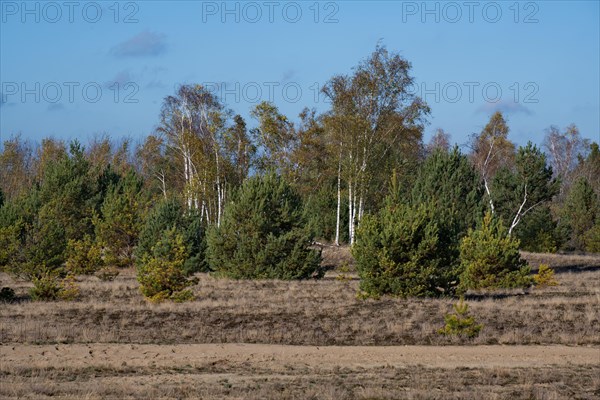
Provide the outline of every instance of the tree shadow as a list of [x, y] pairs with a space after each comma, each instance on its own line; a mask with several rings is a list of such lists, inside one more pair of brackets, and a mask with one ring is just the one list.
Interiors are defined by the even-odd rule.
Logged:
[[556, 274], [570, 273], [574, 273], [593, 272], [600, 271], [600, 265], [578, 264], [573, 265], [557, 266], [550, 266]]
[[464, 299], [470, 301], [496, 300], [501, 300], [511, 298], [523, 297], [530, 295], [529, 290], [525, 290], [521, 292], [515, 292], [511, 293], [507, 292], [497, 293], [468, 293], [464, 295]]

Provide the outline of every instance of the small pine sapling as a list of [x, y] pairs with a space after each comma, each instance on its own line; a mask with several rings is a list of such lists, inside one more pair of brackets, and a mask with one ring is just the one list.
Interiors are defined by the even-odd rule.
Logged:
[[464, 302], [464, 298], [461, 298], [458, 303], [453, 305], [454, 313], [450, 313], [445, 316], [445, 326], [437, 331], [439, 332], [437, 333], [448, 336], [459, 336], [473, 338], [478, 336], [483, 327], [483, 324], [477, 324], [473, 316], [469, 315], [468, 308], [468, 304]]

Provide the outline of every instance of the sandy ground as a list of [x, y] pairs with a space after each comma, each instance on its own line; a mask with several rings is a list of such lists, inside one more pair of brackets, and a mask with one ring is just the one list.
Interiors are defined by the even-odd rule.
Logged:
[[327, 346], [323, 347], [246, 344], [145, 345], [123, 344], [25, 345], [0, 345], [0, 364], [24, 368], [35, 366], [37, 368], [58, 367], [66, 365], [73, 368], [95, 366], [108, 368], [117, 367], [173, 367], [190, 365], [223, 364], [251, 369], [255, 366], [275, 370], [288, 365], [311, 367], [356, 367], [371, 368], [379, 366], [402, 366], [417, 365], [435, 368], [475, 368], [479, 367], [522, 368], [555, 365], [600, 365], [600, 347], [538, 346], [382, 346]]

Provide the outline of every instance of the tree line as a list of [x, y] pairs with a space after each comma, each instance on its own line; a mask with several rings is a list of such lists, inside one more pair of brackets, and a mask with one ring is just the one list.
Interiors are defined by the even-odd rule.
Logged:
[[228, 109], [211, 91], [199, 85], [184, 85], [163, 101], [156, 130], [139, 144], [97, 136], [86, 145], [47, 138], [36, 144], [17, 136], [4, 141], [0, 157], [0, 269], [34, 282], [33, 297], [56, 298], [65, 292], [65, 276], [94, 273], [109, 280], [122, 268], [136, 266], [143, 293], [154, 299], [187, 299], [194, 272], [209, 271], [235, 278], [275, 278], [294, 279], [320, 276], [318, 252], [311, 245], [314, 240], [352, 244], [365, 294], [431, 295], [456, 292], [480, 286], [507, 286], [526, 283], [526, 271], [517, 249], [542, 252], [571, 251], [600, 252], [600, 152], [598, 144], [583, 139], [576, 126], [548, 128], [543, 143], [517, 147], [510, 139], [508, 123], [500, 111], [493, 114], [481, 132], [473, 134], [463, 150], [451, 145], [451, 137], [440, 128], [427, 144], [422, 140], [430, 108], [409, 90], [413, 82], [410, 63], [399, 55], [379, 46], [349, 74], [333, 76], [321, 90], [330, 101], [330, 109], [320, 114], [306, 107], [295, 124], [272, 103], [262, 102], [249, 112], [256, 126], [250, 129], [245, 120]]

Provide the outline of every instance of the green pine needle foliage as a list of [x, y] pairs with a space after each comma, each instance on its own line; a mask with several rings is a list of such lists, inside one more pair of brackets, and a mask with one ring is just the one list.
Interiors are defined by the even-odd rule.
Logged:
[[556, 286], [559, 284], [555, 277], [554, 270], [546, 264], [540, 264], [538, 269], [538, 273], [533, 277], [536, 287], [541, 288], [543, 287]]
[[165, 231], [162, 237], [152, 249], [151, 255], [145, 255], [138, 265], [137, 270], [137, 278], [140, 285], [140, 291], [146, 298], [153, 302], [160, 302], [166, 300], [171, 300], [179, 302], [193, 299], [193, 294], [187, 288], [198, 282], [194, 279], [188, 279], [183, 268], [185, 262], [189, 255], [189, 251], [185, 244], [183, 236], [173, 228]]
[[188, 275], [198, 272], [204, 272], [208, 271], [208, 265], [205, 258], [206, 250], [206, 242], [205, 227], [201, 220], [201, 216], [197, 210], [185, 210], [181, 203], [175, 199], [170, 199], [159, 202], [148, 214], [144, 224], [140, 232], [135, 255], [138, 262], [146, 257], [151, 257], [153, 252], [153, 248], [163, 236], [167, 230], [174, 229], [182, 238], [187, 247], [188, 251], [186, 258], [183, 265], [183, 271]]
[[449, 336], [455, 336], [473, 338], [478, 336], [483, 327], [483, 324], [477, 324], [473, 316], [469, 315], [468, 304], [464, 302], [464, 298], [461, 298], [458, 303], [453, 305], [454, 313], [450, 313], [445, 316], [445, 326], [437, 331], [439, 334]]
[[210, 265], [219, 275], [235, 279], [305, 279], [318, 274], [320, 267], [320, 253], [310, 248], [312, 236], [303, 214], [303, 206], [300, 196], [283, 178], [272, 173], [261, 176], [252, 177], [244, 183], [232, 201], [226, 205], [220, 226], [210, 229], [208, 235], [208, 257]]
[[455, 274], [451, 267], [452, 252], [444, 245], [437, 222], [436, 211], [433, 204], [422, 204], [418, 206], [411, 206], [403, 204], [396, 204], [389, 199], [385, 208], [377, 215], [364, 217], [357, 231], [356, 241], [351, 252], [356, 260], [358, 272], [361, 279], [360, 288], [363, 292], [363, 297], [378, 297], [386, 294], [405, 297], [410, 296], [437, 296], [444, 292], [442, 285], [449, 281], [451, 276]]
[[461, 267], [463, 271], [461, 277], [461, 286], [463, 290], [470, 289], [503, 288], [526, 287], [531, 285], [530, 269], [526, 261], [521, 258], [519, 251], [519, 241], [508, 235], [500, 219], [495, 218], [488, 211], [477, 229], [471, 231], [461, 242], [460, 249]]

